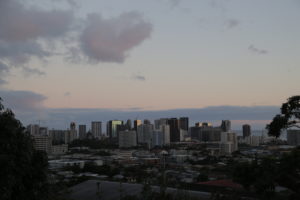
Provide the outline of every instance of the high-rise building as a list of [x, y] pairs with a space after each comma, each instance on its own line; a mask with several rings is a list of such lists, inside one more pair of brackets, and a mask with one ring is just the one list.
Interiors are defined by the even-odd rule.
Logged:
[[159, 129], [155, 129], [153, 132], [152, 139], [152, 146], [158, 146], [169, 145], [170, 143], [170, 130], [169, 125], [167, 125], [163, 124], [162, 126], [161, 124]]
[[137, 146], [136, 137], [137, 137], [136, 132], [135, 130], [124, 130], [126, 131], [121, 131], [120, 130], [118, 139], [119, 143], [119, 147], [122, 148], [127, 148]]
[[70, 132], [69, 130], [70, 134], [69, 132], [68, 137], [69, 142], [68, 143], [72, 142], [73, 140], [78, 138], [76, 127], [76, 126], [75, 122], [71, 122], [70, 125]]
[[39, 125], [35, 124], [31, 124], [27, 126], [27, 130], [30, 134], [31, 135], [39, 135], [39, 129], [40, 129]]
[[[117, 120], [111, 120], [107, 122], [107, 133], [111, 140], [112, 139], [117, 139], [118, 137], [118, 131], [117, 126], [119, 125], [123, 125], [123, 121]], [[117, 140], [116, 141], [117, 143]]]
[[102, 122], [100, 121], [92, 121], [91, 124], [91, 132], [94, 138], [99, 138], [97, 139], [101, 138], [102, 132]]
[[147, 119], [144, 119], [144, 124], [151, 124], [151, 121]]
[[180, 142], [180, 135], [179, 120], [176, 118], [172, 118], [168, 119], [168, 124], [170, 127], [170, 141], [173, 142]]
[[163, 145], [169, 145], [170, 143], [170, 126], [166, 124], [162, 124], [161, 126], [160, 124], [160, 130], [163, 134]]
[[298, 146], [300, 145], [300, 130], [296, 130], [297, 129], [293, 130], [287, 130], [287, 142], [289, 145]]
[[182, 129], [188, 131], [189, 127], [189, 121], [188, 117], [182, 117], [180, 118], [179, 119], [179, 123], [180, 129]]
[[33, 143], [36, 150], [38, 150], [46, 152], [48, 154], [50, 154], [52, 149], [52, 146], [51, 137], [50, 137], [46, 135], [34, 135], [32, 136], [33, 138]]
[[131, 130], [132, 128], [132, 123], [130, 119], [128, 119], [126, 123], [126, 126], [128, 130]]
[[242, 126], [243, 132], [243, 138], [249, 137], [251, 134], [251, 126], [247, 124], [245, 124]]
[[137, 127], [142, 124], [142, 121], [140, 120], [134, 120], [134, 130], [138, 131], [137, 130]]
[[79, 125], [78, 130], [79, 128], [79, 139], [83, 139], [86, 138], [86, 125]]
[[39, 130], [39, 135], [44, 135], [45, 136], [49, 135], [48, 130], [48, 128], [46, 127], [40, 127]]
[[230, 120], [222, 120], [221, 127], [221, 128], [223, 132], [227, 132], [231, 130], [231, 124]]
[[163, 125], [167, 125], [168, 123], [168, 119], [166, 118], [162, 118], [160, 119], [154, 120], [154, 125], [155, 129], [160, 129], [160, 126]]
[[149, 148], [152, 142], [153, 126], [152, 124], [142, 124], [138, 126], [137, 131], [137, 135], [138, 143], [141, 144], [147, 144]]
[[221, 134], [220, 151], [221, 154], [231, 154], [233, 152], [238, 150], [238, 145], [236, 133], [230, 132], [222, 132]]
[[52, 142], [54, 145], [65, 144], [67, 143], [66, 138], [67, 132], [69, 131], [65, 130], [51, 130], [49, 131], [49, 135], [52, 139]]

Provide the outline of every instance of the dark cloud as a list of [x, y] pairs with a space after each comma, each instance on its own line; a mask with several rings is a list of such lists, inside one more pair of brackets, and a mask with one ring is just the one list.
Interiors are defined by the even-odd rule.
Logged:
[[151, 23], [144, 21], [142, 15], [136, 12], [127, 12], [129, 13], [124, 13], [117, 17], [108, 19], [103, 19], [100, 15], [96, 14], [89, 14], [87, 18], [86, 25], [80, 37], [80, 47], [85, 56], [92, 62], [98, 63], [99, 62], [111, 62], [122, 63], [128, 55], [130, 50], [140, 44], [146, 39], [150, 36], [152, 29]]
[[38, 116], [34, 113], [24, 114], [24, 112], [20, 113], [19, 117], [23, 123], [28, 124], [35, 122], [33, 121], [42, 120], [50, 128], [66, 128], [71, 121], [74, 121], [78, 123], [84, 123], [89, 125], [93, 121], [98, 120], [106, 123], [108, 120], [115, 119], [125, 120], [130, 119], [149, 119], [153, 121], [154, 119], [185, 116], [189, 117], [191, 127], [196, 122], [211, 122], [216, 126], [220, 125], [220, 121], [226, 119], [232, 120], [234, 130], [235, 129], [241, 129], [241, 125], [244, 123], [250, 123], [253, 127], [253, 129], [262, 129], [274, 116], [276, 114], [280, 112], [280, 108], [275, 106], [253, 106], [249, 107], [231, 106], [218, 106], [216, 107], [209, 107], [198, 109], [182, 109], [162, 110], [148, 111], [143, 108], [135, 108], [131, 107], [127, 109], [46, 109], [43, 111], [47, 114], [42, 117]]
[[[27, 6], [23, 5], [21, 0], [0, 0], [0, 62], [5, 63], [8, 67], [27, 67], [26, 65], [32, 57], [36, 57], [40, 59], [44, 59], [52, 55], [53, 47], [48, 49], [45, 45], [45, 41], [51, 41], [58, 38], [63, 37], [65, 33], [69, 31], [73, 20], [73, 12], [70, 10], [46, 10], [40, 9], [36, 6]], [[38, 74], [42, 74], [37, 70], [31, 69], [31, 72]], [[0, 73], [0, 78], [2, 78], [4, 74]], [[24, 68], [24, 72], [29, 70]]]
[[0, 90], [0, 97], [2, 98], [4, 106], [11, 109], [17, 112], [30, 111], [36, 111], [40, 109], [44, 109], [43, 103], [47, 98], [46, 96], [34, 92], [28, 91], [24, 91], [4, 90]]
[[141, 75], [133, 75], [132, 78], [134, 80], [142, 81], [146, 81], [146, 77]]
[[254, 45], [250, 45], [248, 48], [248, 50], [254, 53], [262, 55], [266, 54], [269, 52], [267, 50], [261, 49], [256, 48]]
[[229, 19], [225, 21], [225, 24], [226, 28], [231, 29], [236, 27], [240, 25], [240, 21], [236, 19]]

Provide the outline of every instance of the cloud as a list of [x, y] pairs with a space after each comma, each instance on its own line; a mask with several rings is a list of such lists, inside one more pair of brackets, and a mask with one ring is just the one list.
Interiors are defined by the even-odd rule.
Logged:
[[231, 29], [236, 27], [240, 25], [240, 21], [236, 19], [229, 19], [225, 21], [225, 25], [227, 29]]
[[6, 76], [9, 71], [9, 70], [8, 66], [0, 61], [0, 85], [6, 84], [8, 82], [6, 81], [2, 78], [2, 77]]
[[142, 81], [146, 81], [146, 80], [145, 76], [141, 75], [133, 75], [132, 78], [134, 80]]
[[23, 71], [26, 77], [34, 75], [41, 76], [47, 75], [46, 74], [46, 73], [37, 69], [30, 68], [26, 67], [25, 68], [24, 66]]
[[[49, 48], [44, 44], [48, 41], [62, 37], [69, 31], [73, 20], [73, 12], [70, 10], [44, 10], [37, 7], [23, 5], [21, 0], [0, 0], [0, 62], [9, 66], [8, 71], [9, 71], [11, 67], [25, 67], [32, 57], [36, 57], [40, 59], [44, 59], [52, 55], [53, 48]], [[0, 79], [4, 75], [0, 73]], [[37, 70], [31, 72], [39, 73]], [[29, 70], [24, 68], [24, 72]]]
[[106, 123], [108, 120], [115, 119], [125, 120], [130, 119], [148, 119], [152, 121], [161, 118], [180, 117], [185, 116], [189, 117], [190, 126], [193, 126], [195, 122], [212, 122], [214, 126], [219, 126], [221, 120], [228, 119], [232, 121], [233, 129], [241, 129], [241, 125], [244, 123], [249, 123], [253, 128], [253, 130], [258, 129], [263, 129], [268, 122], [278, 113], [280, 112], [280, 108], [275, 106], [252, 106], [248, 107], [236, 106], [218, 106], [214, 107], [197, 108], [185, 109], [157, 110], [152, 111], [141, 108], [136, 108], [130, 107], [127, 109], [83, 109], [85, 108], [80, 109], [66, 108], [54, 109], [44, 108], [45, 115], [42, 118], [38, 115], [34, 113], [25, 113], [23, 112], [17, 115], [23, 123], [28, 124], [33, 123], [38, 120], [42, 120], [50, 128], [67, 128], [69, 123], [72, 121], [79, 123], [91, 124], [91, 121], [98, 120]]
[[168, 2], [172, 8], [176, 7], [177, 6], [181, 3], [181, 0], [168, 0]]
[[261, 49], [256, 48], [254, 45], [250, 45], [248, 48], [248, 50], [254, 53], [261, 55], [267, 54], [269, 52], [267, 50]]
[[90, 62], [98, 63], [99, 62], [108, 62], [123, 63], [128, 55], [130, 50], [139, 45], [146, 39], [149, 38], [152, 31], [152, 24], [145, 21], [140, 13], [136, 12], [127, 12], [129, 13], [124, 13], [117, 17], [108, 19], [103, 19], [100, 15], [96, 14], [89, 14], [86, 21], [86, 26], [83, 31], [80, 37], [80, 48], [84, 55], [88, 58]]
[[44, 108], [43, 102], [47, 99], [47, 97], [41, 94], [36, 93], [31, 91], [27, 91], [7, 90], [0, 90], [0, 97], [2, 98], [4, 106], [11, 109], [16, 112], [25, 111], [36, 111]]
[[67, 97], [71, 96], [71, 93], [70, 92], [66, 92], [65, 91], [64, 96]]

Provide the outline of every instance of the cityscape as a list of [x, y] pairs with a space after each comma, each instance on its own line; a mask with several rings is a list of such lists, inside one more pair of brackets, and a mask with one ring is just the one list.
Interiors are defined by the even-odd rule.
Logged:
[[299, 86], [300, 62], [300, 0], [110, 0], [0, 0], [0, 200], [300, 200], [300, 90]]

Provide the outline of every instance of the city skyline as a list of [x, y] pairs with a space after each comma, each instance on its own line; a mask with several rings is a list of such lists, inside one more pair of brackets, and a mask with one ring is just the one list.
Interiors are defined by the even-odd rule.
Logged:
[[[298, 81], [300, 59], [298, 55], [300, 45], [299, 7], [299, 1], [293, 0], [282, 1], [278, 0], [247, 0], [242, 2], [237, 0], [211, 0], [201, 1], [161, 0], [149, 1], [145, 0], [107, 1], [88, 0], [84, 3], [77, 0], [36, 1], [4, 0], [0, 4], [0, 92], [4, 105], [14, 110], [19, 118], [26, 124], [40, 120], [47, 121], [51, 125], [59, 127], [54, 116], [61, 118], [70, 115], [64, 123], [85, 117], [90, 121], [95, 120], [94, 113], [111, 115], [116, 114], [115, 118], [134, 118], [138, 111], [146, 118], [156, 112], [155, 116], [172, 117], [172, 111], [177, 113], [174, 117], [184, 116], [205, 121], [228, 119], [233, 121], [233, 126], [241, 125], [233, 120], [239, 120], [260, 128], [264, 127], [278, 111], [279, 107], [288, 97], [299, 94]], [[201, 111], [209, 109], [222, 113], [224, 107], [233, 109], [241, 118], [230, 112], [226, 118], [205, 116]], [[248, 113], [250, 109], [259, 110], [267, 114], [262, 117]], [[194, 117], [188, 115], [192, 109], [201, 113]], [[244, 112], [250, 115], [245, 117]]]

